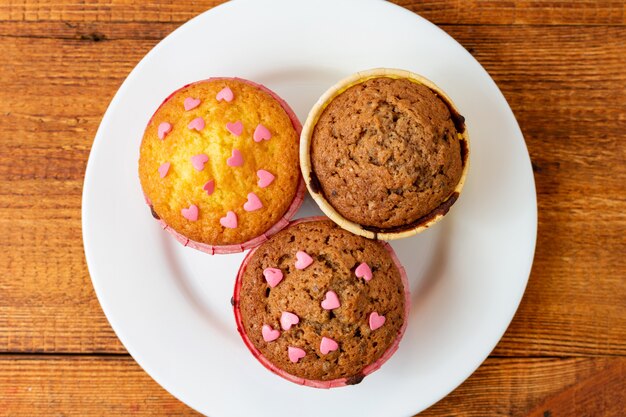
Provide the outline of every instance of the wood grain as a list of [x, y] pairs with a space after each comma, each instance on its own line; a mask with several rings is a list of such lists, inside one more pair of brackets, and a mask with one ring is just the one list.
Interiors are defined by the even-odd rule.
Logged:
[[[71, 417], [108, 416], [194, 416], [199, 415], [172, 397], [147, 376], [132, 359], [123, 357], [43, 356], [0, 356], [0, 408], [6, 417], [58, 416]], [[420, 415], [425, 416], [453, 415], [459, 417], [475, 417], [523, 416], [543, 399], [614, 365], [625, 366], [626, 358], [524, 359], [491, 358], [456, 391]], [[604, 415], [600, 404], [593, 415]]]
[[133, 360], [126, 356], [116, 357], [55, 356], [51, 355], [37, 356], [0, 356], [0, 414], [4, 417], [58, 416], [69, 417], [105, 416], [109, 417], [148, 416], [195, 416], [199, 415], [170, 395], [154, 382]]
[[602, 371], [598, 372], [545, 401], [528, 414], [527, 417], [563, 416], [583, 416], [600, 415], [604, 417], [622, 417], [624, 413], [624, 395], [626, 391], [626, 361], [611, 361], [610, 366]]
[[[624, 25], [626, 21], [626, 8], [623, 1], [561, 0], [464, 0], [396, 0], [394, 2], [414, 12], [418, 13], [437, 24], [507, 24], [524, 25], [531, 24], [552, 25], [556, 24], [573, 25]], [[37, 21], [121, 22], [173, 22], [182, 23], [198, 14], [223, 2], [219, 0], [199, 0], [192, 2], [171, 2], [162, 0], [149, 7], [143, 5], [132, 0], [92, 0], [88, 2], [77, 0], [32, 0], [28, 1], [10, 0], [0, 5], [0, 20], [24, 21], [28, 22]]]
[[[592, 376], [603, 373], [613, 365], [623, 366], [626, 359], [622, 358], [534, 358], [530, 359], [502, 358], [490, 358], [462, 385], [450, 395], [424, 412], [419, 416], [492, 417], [523, 417], [544, 399]], [[544, 416], [546, 417], [585, 416], [578, 411], [577, 405], [569, 409], [570, 414], [564, 415]], [[604, 407], [600, 404], [591, 416], [604, 416]]]
[[581, 0], [567, 1], [563, 0], [553, 1], [538, 0], [512, 1], [507, 0], [495, 1], [471, 0], [456, 1], [452, 0], [435, 1], [401, 0], [396, 2], [438, 24], [469, 24], [492, 25], [497, 24], [520, 25], [624, 25], [626, 21], [626, 9], [623, 1], [595, 1]]
[[[440, 25], [474, 55], [496, 81], [518, 118], [532, 159], [538, 196], [539, 222], [537, 249], [530, 281], [518, 313], [490, 359], [460, 388], [423, 415], [490, 416], [521, 416], [540, 406], [544, 399], [589, 377], [604, 381], [615, 367], [623, 369], [626, 353], [626, 200], [624, 189], [626, 169], [626, 3], [620, 1], [512, 1], [396, 1]], [[10, 0], [0, 3], [0, 47], [4, 58], [0, 63], [0, 373], [0, 416], [62, 415], [66, 416], [113, 415], [197, 415], [161, 389], [129, 358], [104, 317], [93, 292], [83, 253], [80, 218], [81, 193], [85, 166], [97, 126], [111, 98], [130, 70], [157, 42], [189, 18], [217, 4], [217, 0], [182, 2], [159, 1], [149, 6], [129, 0]], [[596, 400], [591, 408], [603, 416], [602, 403]], [[585, 402], [571, 408], [583, 412], [589, 403]]]
[[[621, 254], [626, 252], [626, 198], [623, 192], [626, 128], [626, 76], [619, 58], [626, 53], [626, 27], [514, 27], [504, 31], [492, 26], [449, 26], [445, 28], [473, 53], [494, 77], [508, 99], [522, 127], [535, 166], [539, 208], [539, 236], [534, 269], [520, 310], [495, 354], [516, 356], [625, 354], [626, 350], [625, 280], [626, 260]], [[98, 42], [73, 38], [22, 38], [0, 37], [0, 48], [14, 58], [4, 64], [8, 68], [0, 83], [0, 140], [5, 151], [0, 158], [0, 222], [4, 255], [0, 264], [0, 313], [0, 352], [124, 352], [108, 326], [94, 297], [85, 264], [80, 229], [80, 205], [82, 180], [89, 149], [101, 116], [118, 86], [139, 59], [157, 42], [150, 39], [120, 39]]]

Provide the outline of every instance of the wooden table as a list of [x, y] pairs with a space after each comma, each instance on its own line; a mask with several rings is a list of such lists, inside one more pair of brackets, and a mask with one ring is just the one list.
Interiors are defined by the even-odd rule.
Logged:
[[[620, 1], [431, 1], [401, 0], [397, 2], [436, 23], [466, 47], [496, 80], [520, 122], [533, 163], [539, 203], [539, 228], [537, 250], [528, 288], [512, 325], [486, 362], [452, 394], [426, 411], [423, 415], [468, 416], [524, 416], [537, 406], [534, 415], [552, 416], [552, 411], [539, 403], [581, 381], [577, 399], [563, 403], [572, 415], [624, 415], [615, 410], [626, 410], [626, 59], [626, 5]], [[98, 124], [114, 93], [138, 60], [166, 35], [193, 16], [220, 2], [212, 0], [135, 5], [135, 0], [4, 0], [0, 5], [0, 365], [0, 416], [60, 416], [197, 415], [158, 386], [131, 358], [113, 333], [99, 306], [90, 281], [83, 252], [80, 217], [82, 183], [86, 162]]]

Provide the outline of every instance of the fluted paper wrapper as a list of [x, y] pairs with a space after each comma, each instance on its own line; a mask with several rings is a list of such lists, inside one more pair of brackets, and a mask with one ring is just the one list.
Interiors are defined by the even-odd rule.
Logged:
[[[350, 385], [349, 378], [340, 378], [326, 381], [322, 380], [314, 380], [302, 378], [291, 374], [279, 368], [272, 363], [256, 348], [247, 335], [244, 328], [239, 308], [240, 292], [242, 284], [242, 278], [248, 264], [256, 250], [256, 248], [248, 253], [244, 259], [237, 274], [232, 302], [238, 331], [242, 338], [245, 344], [253, 355], [263, 366], [272, 372], [294, 383], [311, 387], [325, 389], [345, 386]], [[404, 321], [394, 341], [379, 359], [365, 367], [360, 373], [364, 377], [379, 369], [397, 350], [400, 342], [405, 332], [407, 325], [410, 306], [410, 298], [409, 285], [406, 272], [400, 262], [391, 246], [385, 242], [380, 242], [390, 254], [400, 273], [402, 282], [404, 287], [405, 305], [404, 312]], [[303, 222], [325, 220], [326, 217], [321, 216], [298, 219], [290, 223], [290, 227]]]
[[[284, 215], [272, 226], [268, 230], [256, 237], [240, 244], [218, 245], [213, 245], [192, 240], [181, 234], [168, 225], [162, 219], [158, 219], [162, 228], [167, 231], [179, 242], [184, 245], [212, 255], [217, 254], [223, 254], [238, 253], [256, 247], [265, 241], [271, 236], [288, 225], [290, 221], [299, 209], [303, 202], [306, 194], [306, 187], [303, 178], [301, 177], [298, 184], [294, 198]], [[301, 124], [295, 113], [284, 100], [271, 90], [264, 86], [245, 79], [224, 77], [214, 77], [186, 85], [175, 91], [166, 98], [161, 105], [165, 103], [177, 92], [191, 85], [208, 81], [223, 80], [228, 80], [232, 79], [252, 85], [267, 93], [277, 100], [283, 109], [287, 114], [296, 132], [300, 135], [302, 130]], [[146, 196], [147, 205], [152, 205]]]
[[464, 124], [463, 132], [457, 132], [464, 153], [462, 174], [454, 190], [449, 197], [429, 214], [409, 225], [391, 230], [373, 230], [374, 228], [363, 226], [347, 219], [337, 212], [324, 196], [322, 192], [313, 184], [315, 180], [312, 171], [310, 152], [311, 139], [315, 126], [326, 107], [333, 99], [351, 87], [373, 78], [384, 77], [409, 80], [427, 87], [437, 94], [448, 106], [454, 112], [459, 113], [451, 99], [437, 86], [431, 81], [417, 74], [403, 70], [383, 68], [379, 68], [356, 73], [340, 81], [325, 92], [311, 110], [303, 127], [300, 142], [300, 162], [302, 174], [307, 187], [312, 197], [323, 212], [332, 220], [341, 227], [355, 234], [372, 239], [391, 240], [413, 236], [425, 230], [443, 218], [450, 208], [458, 198], [464, 185], [469, 166], [469, 136]]

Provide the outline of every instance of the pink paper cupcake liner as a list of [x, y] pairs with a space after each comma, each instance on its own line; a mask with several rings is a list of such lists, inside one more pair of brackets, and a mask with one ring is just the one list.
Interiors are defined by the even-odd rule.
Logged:
[[[246, 255], [239, 269], [235, 283], [233, 299], [233, 308], [238, 331], [244, 343], [256, 359], [267, 369], [285, 379], [300, 385], [326, 389], [345, 386], [360, 382], [362, 378], [355, 382], [351, 382], [351, 378], [340, 378], [326, 381], [301, 378], [291, 374], [279, 368], [272, 363], [256, 348], [247, 335], [244, 329], [240, 312], [239, 307], [240, 292], [242, 284], [242, 278], [249, 262], [258, 247], [255, 247]], [[408, 278], [405, 270], [391, 246], [386, 242], [380, 242], [385, 248], [391, 256], [399, 270], [404, 288], [405, 303], [404, 314], [404, 321], [395, 340], [388, 348], [379, 359], [365, 367], [361, 372], [362, 377], [367, 376], [380, 368], [397, 350], [407, 327], [408, 317], [410, 306], [410, 296]], [[329, 219], [324, 216], [315, 216], [306, 218], [298, 219], [289, 223], [289, 227], [305, 222], [323, 220]]]
[[[256, 247], [265, 241], [271, 236], [286, 227], [291, 219], [300, 208], [304, 200], [306, 193], [306, 185], [300, 172], [298, 184], [294, 198], [284, 215], [272, 226], [261, 235], [239, 244], [221, 245], [212, 245], [192, 240], [181, 234], [168, 225], [161, 219], [158, 220], [162, 228], [168, 232], [179, 242], [184, 246], [187, 246], [212, 255], [217, 254], [225, 254], [238, 253]], [[209, 81], [226, 80], [236, 80], [256, 87], [272, 96], [281, 106], [288, 116], [299, 138], [301, 136], [302, 126], [294, 111], [290, 107], [284, 100], [271, 90], [260, 84], [240, 78], [234, 77], [214, 77], [188, 84], [172, 92], [161, 104], [154, 113], [148, 124], [151, 122], [153, 117], [164, 104], [179, 91], [192, 85]], [[144, 195], [146, 203], [151, 206], [150, 200]]]

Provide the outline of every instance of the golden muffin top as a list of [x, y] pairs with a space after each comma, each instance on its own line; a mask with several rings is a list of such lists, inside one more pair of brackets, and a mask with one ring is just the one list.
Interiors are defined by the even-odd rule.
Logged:
[[196, 242], [213, 245], [227, 245], [244, 243], [264, 233], [280, 220], [289, 208], [297, 192], [299, 180], [298, 153], [299, 125], [294, 115], [293, 120], [280, 102], [261, 86], [239, 79], [225, 78], [206, 80], [186, 86], [172, 94], [157, 110], [146, 128], [140, 148], [139, 175], [144, 194], [150, 202], [154, 214], [178, 233]]

